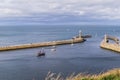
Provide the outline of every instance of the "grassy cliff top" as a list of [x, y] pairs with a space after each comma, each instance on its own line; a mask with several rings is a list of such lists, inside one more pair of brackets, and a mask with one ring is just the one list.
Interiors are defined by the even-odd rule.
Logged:
[[92, 75], [80, 73], [76, 75], [72, 75], [65, 78], [63, 78], [60, 74], [56, 75], [53, 73], [48, 73], [47, 78], [46, 76], [45, 80], [120, 80], [120, 68], [116, 68], [118, 69], [113, 69], [103, 73], [97, 74], [99, 75]]

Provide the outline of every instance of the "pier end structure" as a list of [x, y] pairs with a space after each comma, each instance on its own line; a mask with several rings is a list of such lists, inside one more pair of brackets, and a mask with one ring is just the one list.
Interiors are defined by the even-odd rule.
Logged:
[[[106, 49], [111, 50], [116, 52], [120, 52], [120, 48], [119, 39], [118, 38], [113, 36], [105, 35], [103, 40], [100, 45], [100, 47]], [[115, 41], [113, 42], [115, 43], [110, 43], [109, 40]]]

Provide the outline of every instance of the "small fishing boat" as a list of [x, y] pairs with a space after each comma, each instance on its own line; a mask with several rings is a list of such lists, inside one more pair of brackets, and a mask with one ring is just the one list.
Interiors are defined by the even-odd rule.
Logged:
[[52, 51], [56, 51], [56, 49], [54, 48], [52, 49], [50, 50]]
[[44, 56], [45, 56], [45, 51], [43, 49], [39, 51], [37, 55], [37, 57]]
[[51, 51], [56, 51], [56, 46], [52, 46]]
[[56, 46], [52, 46], [52, 48], [56, 48]]

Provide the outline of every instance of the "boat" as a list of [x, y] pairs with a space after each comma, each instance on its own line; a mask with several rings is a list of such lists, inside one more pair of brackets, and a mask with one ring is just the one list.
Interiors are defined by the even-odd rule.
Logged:
[[40, 50], [37, 55], [37, 57], [44, 56], [45, 56], [45, 51], [44, 50]]
[[51, 51], [56, 51], [56, 46], [52, 46]]
[[56, 49], [54, 48], [52, 49], [50, 50], [52, 51], [56, 51]]

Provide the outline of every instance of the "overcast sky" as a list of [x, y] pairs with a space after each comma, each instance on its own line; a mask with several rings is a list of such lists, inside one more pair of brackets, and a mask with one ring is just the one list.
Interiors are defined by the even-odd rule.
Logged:
[[[39, 17], [39, 20], [45, 18], [47, 19], [46, 15], [47, 16], [53, 16], [50, 18], [54, 17], [54, 20], [59, 19], [59, 18], [68, 16], [67, 18], [75, 16], [75, 18], [85, 18], [86, 20], [89, 19], [96, 19], [113, 20], [117, 20], [117, 22], [120, 18], [120, 0], [0, 0], [0, 18], [8, 18], [23, 17], [21, 18], [30, 17]], [[59, 15], [57, 16], [55, 15]], [[55, 18], [56, 17], [58, 18]], [[60, 15], [60, 17], [59, 16]]]

